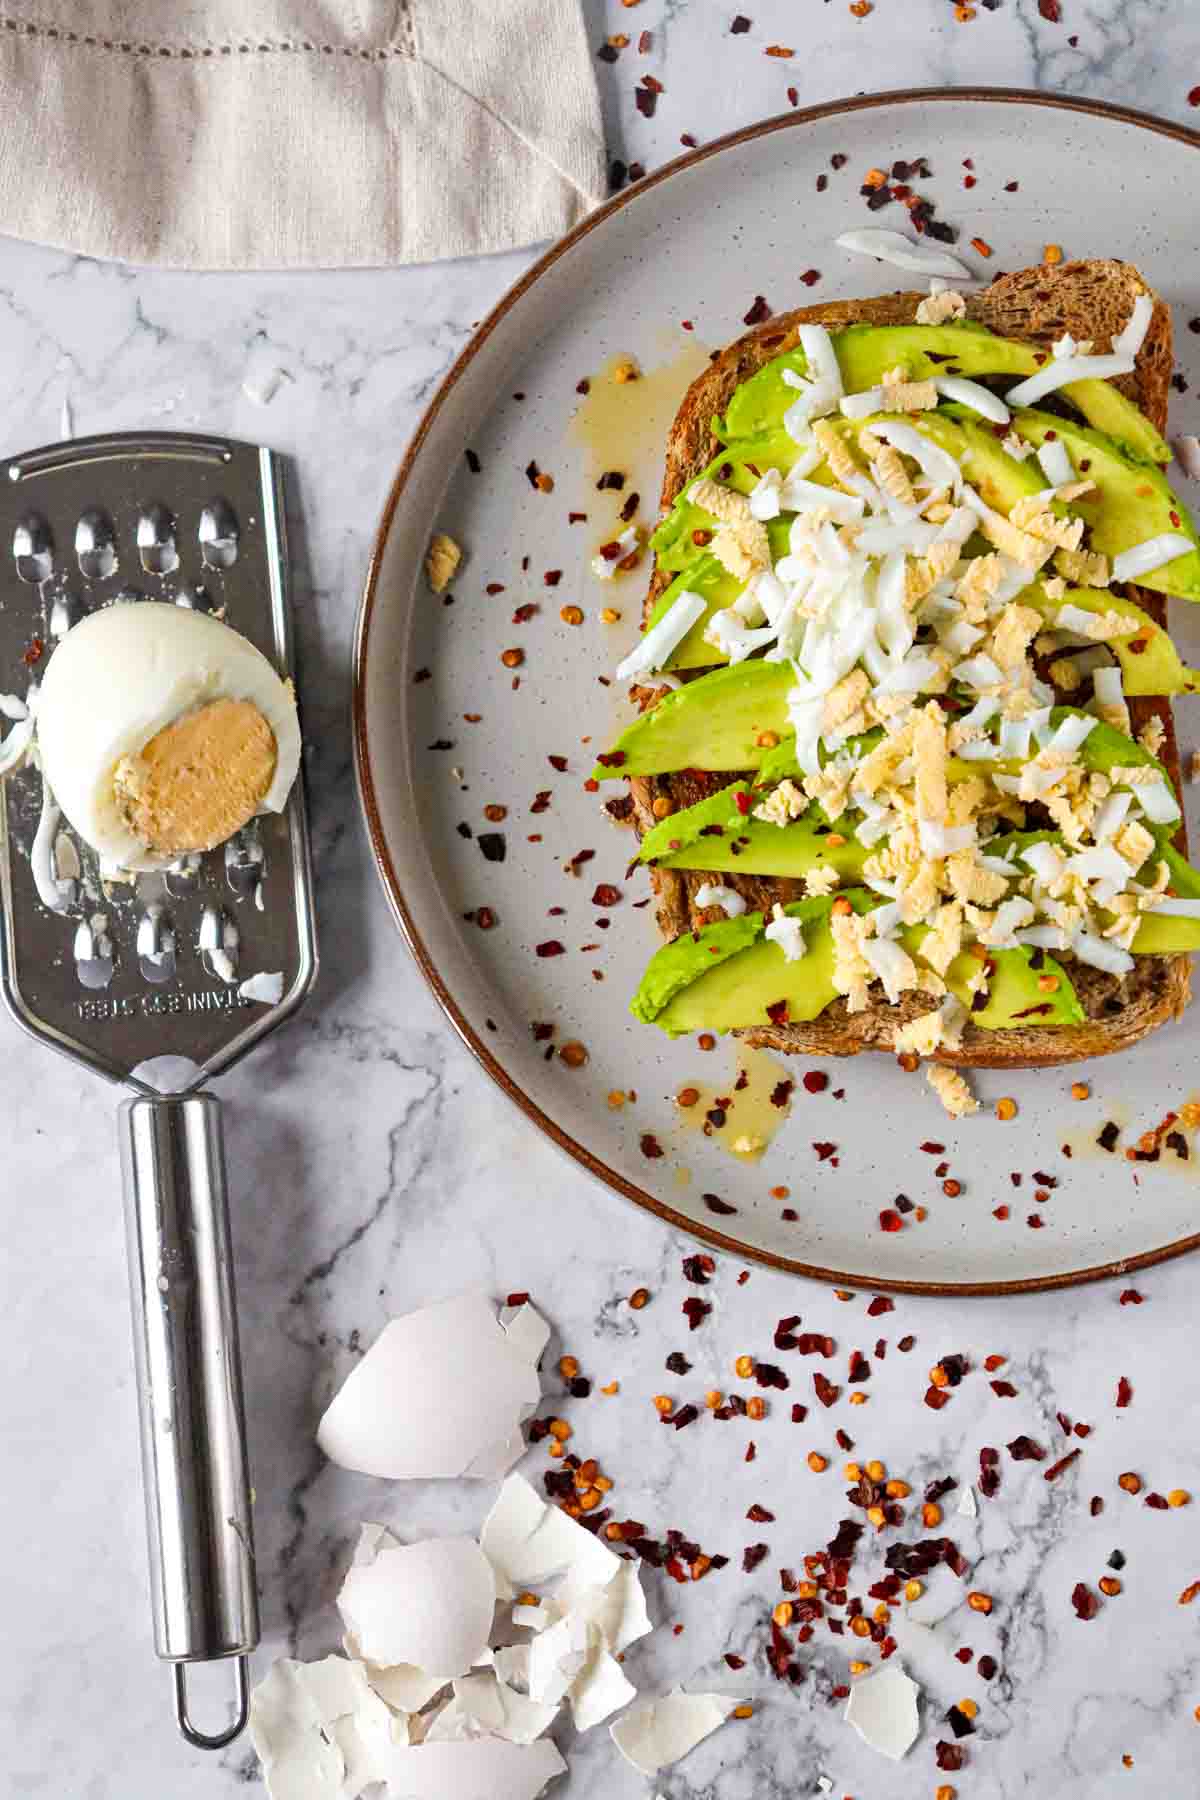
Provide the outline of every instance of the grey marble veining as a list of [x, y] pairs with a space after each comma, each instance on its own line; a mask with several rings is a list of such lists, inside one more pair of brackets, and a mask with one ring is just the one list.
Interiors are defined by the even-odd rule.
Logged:
[[[856, 1800], [918, 1800], [946, 1779], [975, 1800], [1098, 1800], [1195, 1792], [1200, 1773], [1200, 1613], [1175, 1602], [1200, 1571], [1193, 1509], [1159, 1514], [1117, 1490], [1117, 1474], [1135, 1468], [1153, 1488], [1200, 1487], [1193, 1262], [1139, 1277], [1146, 1305], [1120, 1307], [1115, 1285], [1005, 1303], [904, 1300], [877, 1321], [852, 1301], [720, 1258], [709, 1320], [688, 1335], [680, 1260], [687, 1247], [559, 1158], [489, 1084], [443, 1021], [396, 935], [371, 871], [356, 813], [350, 762], [346, 656], [372, 531], [394, 464], [430, 393], [482, 314], [529, 262], [529, 255], [395, 272], [230, 278], [133, 272], [9, 242], [0, 245], [0, 431], [10, 451], [57, 436], [64, 398], [79, 430], [195, 426], [266, 439], [293, 458], [299, 638], [323, 951], [323, 978], [308, 1010], [224, 1082], [234, 1210], [267, 1654], [321, 1654], [337, 1642], [332, 1599], [357, 1520], [381, 1517], [406, 1534], [477, 1527], [490, 1489], [372, 1481], [324, 1465], [312, 1443], [319, 1408], [389, 1315], [470, 1284], [531, 1291], [557, 1330], [546, 1367], [568, 1347], [598, 1385], [617, 1379], [621, 1392], [566, 1405], [580, 1447], [613, 1475], [618, 1513], [687, 1530], [731, 1566], [691, 1588], [648, 1577], [657, 1632], [627, 1663], [639, 1686], [709, 1681], [763, 1701], [654, 1785], [669, 1800], [780, 1800], [811, 1792], [821, 1771]], [[50, 1800], [204, 1800], [255, 1788], [254, 1761], [245, 1742], [212, 1760], [186, 1750], [170, 1726], [168, 1680], [150, 1653], [112, 1091], [0, 1023], [0, 1087], [9, 1131], [0, 1288], [4, 1301], [4, 1794]], [[1063, 0], [1061, 25], [1020, 0], [957, 24], [950, 0], [880, 0], [861, 22], [839, 1], [744, 0], [752, 31], [731, 41], [728, 6], [702, 0], [586, 1], [590, 34], [653, 32], [650, 54], [598, 65], [613, 155], [655, 166], [676, 153], [682, 132], [704, 138], [787, 106], [904, 84], [1041, 84], [1190, 119], [1200, 34], [1193, 8], [1160, 0]], [[986, 1621], [930, 1583], [927, 1627], [898, 1625], [904, 1661], [925, 1686], [929, 1727], [904, 1765], [881, 1762], [845, 1728], [828, 1694], [845, 1673], [844, 1648], [818, 1636], [803, 1685], [782, 1691], [761, 1660], [774, 1571], [828, 1540], [844, 1510], [832, 1424], [907, 1480], [976, 1474], [979, 1448], [1026, 1432], [1061, 1453], [1058, 1409], [1094, 1425], [1075, 1469], [1048, 1485], [1040, 1465], [1004, 1460], [1001, 1497], [945, 1524], [997, 1605]], [[817, 1418], [808, 1363], [789, 1363], [793, 1387], [760, 1425], [702, 1419], [685, 1434], [660, 1428], [650, 1396], [730, 1387], [737, 1353], [768, 1350], [775, 1319], [796, 1310], [845, 1350], [889, 1339], [865, 1407]], [[649, 1791], [597, 1731], [571, 1749], [570, 1800], [622, 1800]], [[940, 1413], [922, 1405], [929, 1365], [951, 1350], [1005, 1354], [1018, 1399], [998, 1399], [976, 1371]], [[982, 1707], [962, 1776], [939, 1776], [931, 1750], [945, 1706], [968, 1694]], [[1127, 1554], [1123, 1594], [1083, 1624], [1069, 1602], [1075, 1581], [1095, 1583], [1114, 1547]], [[273, 359], [287, 375], [266, 409], [240, 388], [252, 356]], [[632, 84], [648, 68], [665, 84], [653, 122], [636, 112]], [[990, 1689], [953, 1657], [964, 1643], [1002, 1664]], [[762, 1536], [773, 1552], [752, 1578], [740, 1573], [742, 1547]], [[662, 1367], [675, 1348], [695, 1365], [681, 1381]], [[824, 1476], [804, 1464], [814, 1447], [836, 1459]], [[756, 1499], [777, 1514], [769, 1527], [744, 1518]], [[654, 1294], [641, 1314], [623, 1303], [638, 1284]], [[1120, 1374], [1135, 1387], [1128, 1410], [1113, 1404]], [[787, 1418], [795, 1396], [813, 1408], [802, 1427]], [[792, 62], [763, 56], [769, 43], [794, 45]], [[728, 1649], [748, 1658], [736, 1679], [721, 1660]]]

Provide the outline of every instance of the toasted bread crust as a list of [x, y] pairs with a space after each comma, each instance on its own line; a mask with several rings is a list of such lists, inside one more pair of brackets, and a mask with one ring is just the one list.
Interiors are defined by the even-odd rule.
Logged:
[[[1072, 980], [1087, 1017], [1086, 1024], [984, 1031], [968, 1023], [959, 1050], [938, 1049], [933, 1060], [964, 1067], [1048, 1067], [1121, 1051], [1183, 1011], [1190, 997], [1191, 957], [1141, 956], [1129, 977], [1116, 978], [1084, 965], [1072, 964]], [[796, 342], [799, 325], [911, 324], [924, 292], [903, 291], [866, 300], [830, 302], [777, 315], [730, 344], [688, 388], [668, 438], [661, 502], [664, 512], [719, 448], [709, 426], [745, 379]], [[1101, 350], [1124, 325], [1136, 294], [1151, 290], [1133, 264], [1101, 259], [1030, 269], [999, 277], [987, 290], [967, 297], [967, 317], [1003, 335], [1048, 345], [1064, 333], [1093, 340]], [[930, 999], [920, 994], [904, 996], [898, 1006], [879, 1001], [852, 1015], [841, 998], [810, 1023], [738, 1031], [752, 1045], [787, 1052], [846, 1057], [867, 1050], [891, 1051], [896, 1027], [930, 1009]], [[1170, 308], [1156, 295], [1154, 313], [1133, 374], [1117, 382], [1162, 433], [1166, 428], [1173, 358]], [[657, 868], [652, 871], [658, 927], [668, 941], [721, 914], [695, 907], [694, 894], [710, 875]], [[679, 810], [711, 791], [686, 773], [631, 781], [639, 837], [654, 824], [653, 800], [665, 796]], [[1135, 732], [1156, 715], [1165, 733], [1159, 756], [1179, 790], [1180, 766], [1172, 710], [1166, 698], [1131, 698], [1129, 708]], [[723, 878], [757, 911], [801, 897], [802, 883], [789, 879], [728, 874]], [[1131, 585], [1125, 591], [1163, 627], [1166, 622], [1165, 598]], [[645, 619], [672, 577], [655, 569], [645, 603]], [[1183, 826], [1175, 841], [1186, 854]], [[717, 786], [737, 777], [714, 777]]]

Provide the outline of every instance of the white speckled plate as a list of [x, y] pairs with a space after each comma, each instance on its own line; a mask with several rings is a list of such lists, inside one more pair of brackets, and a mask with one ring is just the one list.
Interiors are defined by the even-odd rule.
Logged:
[[[358, 770], [373, 850], [399, 925], [455, 1028], [532, 1121], [599, 1178], [664, 1218], [726, 1247], [830, 1280], [941, 1291], [1014, 1291], [1126, 1270], [1200, 1245], [1197, 1162], [1134, 1163], [1095, 1147], [1096, 1132], [1113, 1119], [1127, 1144], [1196, 1092], [1200, 1008], [1121, 1058], [1060, 1070], [976, 1077], [986, 1111], [956, 1126], [922, 1082], [880, 1055], [832, 1065], [824, 1092], [797, 1090], [790, 1114], [758, 1164], [745, 1164], [684, 1120], [673, 1096], [688, 1083], [727, 1095], [735, 1072], [731, 1044], [710, 1053], [633, 1022], [626, 1003], [657, 940], [642, 874], [624, 878], [631, 844], [582, 783], [624, 712], [619, 690], [599, 685], [633, 638], [646, 569], [603, 586], [589, 572], [590, 555], [619, 528], [617, 508], [634, 488], [654, 518], [663, 435], [678, 398], [707, 351], [732, 339], [757, 293], [781, 310], [805, 300], [886, 291], [895, 272], [834, 249], [835, 234], [867, 219], [858, 190], [866, 169], [927, 154], [939, 215], [994, 247], [990, 261], [964, 248], [983, 274], [1037, 262], [1049, 242], [1071, 254], [1131, 258], [1174, 305], [1183, 373], [1200, 380], [1200, 340], [1184, 324], [1200, 312], [1195, 223], [1200, 137], [1142, 116], [1028, 93], [986, 91], [892, 94], [791, 114], [704, 149], [621, 194], [543, 258], [483, 324], [437, 394], [398, 474], [381, 526], [358, 627], [355, 709]], [[420, 567], [434, 525], [467, 548], [449, 606], [429, 594]], [[1175, 629], [1190, 662], [1200, 662], [1200, 617], [1173, 601]], [[887, 1234], [878, 1216], [901, 1193], [929, 1211]], [[618, 387], [610, 371], [617, 355], [636, 356], [647, 380]], [[623, 494], [596, 491], [597, 465], [630, 471]], [[1179, 708], [1184, 758], [1196, 742], [1200, 702]], [[1200, 420], [1191, 394], [1177, 400], [1172, 430], [1195, 430]], [[569, 1039], [587, 1046], [587, 1065], [571, 1069], [551, 1051]], [[590, 903], [597, 883], [617, 884], [624, 898], [607, 913]], [[486, 861], [479, 834], [503, 832], [506, 860]], [[1006, 1092], [1017, 1098], [1019, 1117], [1003, 1124], [990, 1108]], [[553, 493], [538, 492], [525, 472], [532, 459], [554, 478]], [[522, 647], [518, 687], [501, 653]], [[595, 851], [576, 876], [563, 865], [581, 850]], [[637, 1100], [610, 1109], [610, 1090], [635, 1091]], [[484, 806], [506, 806], [507, 818], [488, 826]], [[481, 905], [495, 912], [490, 931], [473, 921]], [[600, 622], [605, 604], [622, 610], [619, 626]], [[576, 604], [586, 617], [574, 627], [559, 612]], [[560, 956], [534, 954], [549, 939], [565, 946]], [[535, 1038], [533, 1023], [554, 1025], [551, 1043]], [[1088, 1101], [1070, 1099], [1077, 1080], [1091, 1084]], [[978, 185], [962, 186], [968, 157]], [[894, 206], [878, 222], [904, 223]]]

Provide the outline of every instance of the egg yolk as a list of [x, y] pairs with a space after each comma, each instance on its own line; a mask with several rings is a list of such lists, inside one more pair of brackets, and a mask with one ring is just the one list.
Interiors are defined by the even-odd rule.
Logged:
[[274, 776], [277, 750], [273, 731], [262, 713], [248, 700], [219, 699], [194, 709], [160, 730], [136, 756], [121, 759], [113, 782], [126, 822], [150, 851], [175, 854], [212, 849], [234, 835], [258, 810]]

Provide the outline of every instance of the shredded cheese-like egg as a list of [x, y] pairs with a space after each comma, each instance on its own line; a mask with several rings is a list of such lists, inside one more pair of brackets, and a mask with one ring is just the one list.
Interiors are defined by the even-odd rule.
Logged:
[[930, 1086], [934, 1089], [948, 1114], [955, 1119], [973, 1114], [979, 1110], [979, 1103], [973, 1094], [964, 1076], [956, 1070], [942, 1065], [932, 1064], [926, 1068], [926, 1076]]

